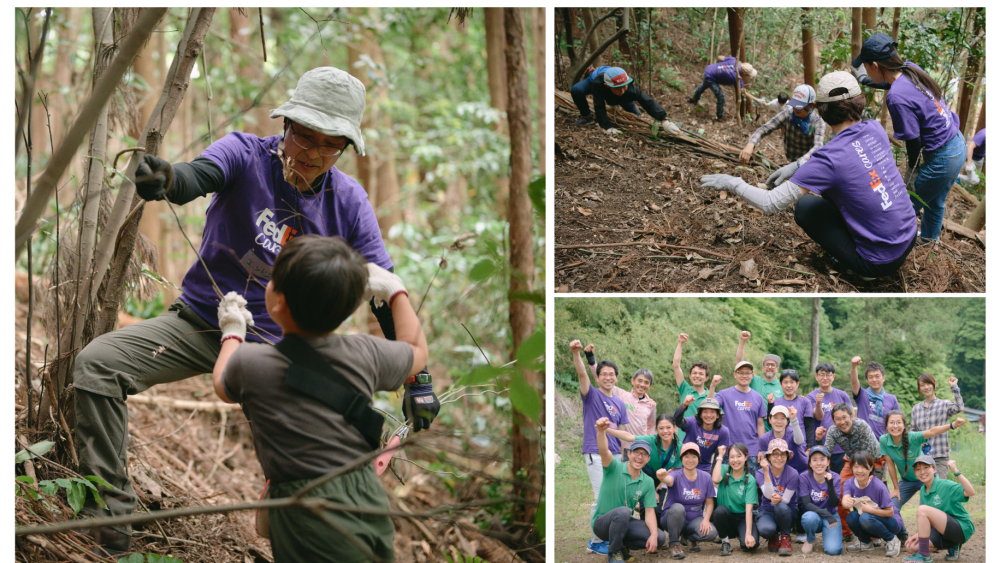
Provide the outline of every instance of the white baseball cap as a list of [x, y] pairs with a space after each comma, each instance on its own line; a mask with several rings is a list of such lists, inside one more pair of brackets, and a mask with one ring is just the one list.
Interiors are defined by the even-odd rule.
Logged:
[[853, 98], [862, 94], [860, 87], [857, 80], [851, 73], [843, 71], [836, 71], [823, 76], [818, 84], [818, 90], [816, 98], [816, 102], [830, 102]]
[[803, 109], [808, 105], [816, 101], [816, 94], [814, 89], [810, 86], [806, 84], [801, 84], [795, 88], [792, 95], [788, 100], [787, 104], [795, 109]]
[[358, 154], [365, 156], [365, 147], [360, 128], [361, 121], [365, 108], [366, 89], [361, 81], [342, 70], [332, 67], [319, 67], [306, 72], [300, 79], [290, 100], [276, 109], [270, 111], [270, 118], [284, 117], [329, 136], [342, 136], [347, 138], [353, 143]]

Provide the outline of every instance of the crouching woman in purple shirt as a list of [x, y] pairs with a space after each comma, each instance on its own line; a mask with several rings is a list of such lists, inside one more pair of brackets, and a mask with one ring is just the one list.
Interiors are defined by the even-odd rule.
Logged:
[[887, 133], [875, 120], [860, 121], [865, 99], [856, 80], [850, 73], [839, 71], [825, 75], [818, 84], [816, 111], [830, 127], [834, 137], [801, 166], [796, 162], [782, 168], [773, 190], [766, 190], [751, 186], [738, 177], [721, 174], [702, 175], [702, 186], [728, 191], [739, 196], [764, 213], [774, 213], [795, 204], [795, 221], [811, 239], [832, 257], [836, 270], [850, 270], [867, 280], [894, 274], [904, 262], [913, 246], [917, 233], [915, 216], [904, 181], [895, 163]]

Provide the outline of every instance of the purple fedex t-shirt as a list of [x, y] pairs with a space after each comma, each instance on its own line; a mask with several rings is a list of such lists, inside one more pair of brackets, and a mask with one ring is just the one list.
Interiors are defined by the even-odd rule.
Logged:
[[884, 413], [894, 410], [901, 410], [897, 400], [895, 396], [886, 392], [883, 404], [882, 415], [877, 414], [875, 403], [869, 399], [866, 388], [860, 388], [858, 395], [854, 397], [857, 408], [857, 418], [864, 420], [867, 422], [875, 436], [876, 440], [885, 434], [884, 419]]
[[[777, 494], [784, 496], [787, 491], [794, 491], [791, 496], [787, 504], [792, 507], [797, 507], [798, 503], [797, 497], [799, 486], [799, 472], [786, 464], [780, 476], [775, 476], [771, 468], [766, 469], [770, 475], [770, 481], [774, 488]], [[767, 510], [773, 512], [773, 506], [770, 496], [762, 494], [762, 498], [760, 506], [761, 511]], [[765, 469], [762, 468], [757, 470], [755, 476], [758, 488], [762, 491], [765, 483], [764, 476]]]
[[[609, 397], [603, 393], [596, 387], [591, 385], [586, 397], [581, 394], [583, 405], [584, 437], [582, 453], [599, 453], [596, 438], [597, 432], [595, 426], [597, 419], [607, 417], [611, 423], [611, 429], [617, 429], [629, 422], [628, 412], [623, 401], [617, 397]], [[607, 433], [609, 451], [613, 454], [620, 454], [620, 441]]]
[[[710, 81], [720, 85], [732, 85], [736, 84], [738, 74], [736, 69], [737, 63], [735, 57], [726, 57], [723, 61], [711, 64], [705, 68], [704, 77]], [[743, 88], [743, 83], [741, 78], [739, 78], [739, 87]]]
[[668, 490], [668, 496], [664, 506], [671, 506], [676, 503], [684, 505], [687, 522], [703, 515], [703, 506], [707, 498], [716, 498], [716, 489], [709, 473], [696, 469], [697, 473], [695, 480], [689, 480], [682, 469], [678, 469], [672, 472], [674, 483]]
[[723, 420], [723, 425], [729, 432], [730, 444], [741, 443], [746, 444], [750, 456], [755, 457], [758, 451], [757, 419], [766, 417], [766, 402], [762, 396], [750, 388], [746, 393], [739, 391], [735, 386], [723, 389], [716, 394], [724, 413]]
[[[267, 340], [278, 341], [282, 331], [266, 312], [264, 301], [265, 287], [271, 276], [271, 268], [280, 249], [290, 238], [308, 234], [342, 237], [370, 262], [387, 269], [393, 265], [383, 243], [375, 214], [362, 187], [335, 167], [325, 174], [320, 190], [314, 195], [302, 194], [284, 180], [281, 163], [275, 153], [280, 136], [261, 137], [234, 131], [208, 147], [202, 154], [220, 166], [225, 176], [225, 186], [215, 193], [207, 211], [200, 253], [223, 294], [234, 291], [245, 297], [257, 331]], [[183, 279], [181, 298], [211, 325], [216, 326], [219, 300], [201, 262], [196, 260]], [[247, 340], [262, 341], [248, 329]]]
[[973, 160], [981, 160], [985, 157], [986, 149], [986, 128], [983, 128], [973, 136], [973, 141], [976, 145], [973, 150]]
[[837, 134], [796, 171], [789, 181], [823, 197], [837, 206], [855, 243], [858, 254], [867, 261], [876, 264], [886, 264], [899, 258], [910, 245], [916, 235], [917, 223], [904, 181], [896, 166], [887, 134], [877, 121], [869, 120], [854, 124]]
[[721, 446], [730, 447], [730, 431], [724, 426], [707, 431], [699, 425], [695, 416], [686, 417], [686, 432], [683, 443], [694, 443], [698, 445], [700, 452], [700, 460], [696, 469], [707, 472], [712, 470], [711, 463], [713, 454]]
[[[831, 392], [824, 395], [821, 404], [823, 412], [822, 427], [827, 430], [833, 425], [832, 414], [832, 409], [834, 405], [841, 403], [851, 406], [851, 401], [849, 395], [845, 391], [831, 387]], [[815, 405], [817, 393], [822, 392], [817, 388], [807, 395], [807, 399], [810, 405]], [[831, 453], [834, 454], [844, 454], [842, 449], [838, 444]], [[818, 444], [823, 442], [816, 442]]]
[[[801, 473], [799, 477], [799, 486], [797, 494], [803, 498], [809, 497], [812, 503], [818, 507], [829, 511], [836, 515], [838, 505], [833, 504], [828, 492], [828, 486], [825, 477], [822, 482], [818, 484], [811, 469]], [[835, 491], [841, 491], [841, 478], [839, 474], [830, 471]]]
[[[959, 120], [957, 115], [948, 108], [946, 101], [933, 99], [931, 95], [920, 90], [905, 74], [901, 74], [892, 84], [886, 95], [886, 105], [892, 120], [895, 138], [903, 141], [921, 138], [923, 145], [923, 149], [932, 151], [941, 148], [959, 132]], [[913, 62], [904, 64], [919, 69]]]
[[893, 509], [894, 517], [897, 522], [899, 529], [903, 529], [903, 524], [899, 509], [891, 499], [889, 490], [883, 482], [876, 478], [870, 478], [866, 487], [860, 488], [857, 483], [856, 477], [852, 477], [843, 483], [843, 496], [849, 495], [853, 498], [868, 497], [880, 508], [887, 508], [891, 506]]

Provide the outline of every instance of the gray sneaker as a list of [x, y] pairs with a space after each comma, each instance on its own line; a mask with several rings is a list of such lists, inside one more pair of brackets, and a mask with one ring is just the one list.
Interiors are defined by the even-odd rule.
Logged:
[[882, 539], [878, 538], [872, 538], [872, 543], [874, 547], [880, 547], [882, 546], [884, 542]]
[[944, 559], [947, 561], [958, 561], [960, 557], [960, 552], [961, 548], [960, 544], [948, 549], [947, 554]]
[[897, 537], [893, 537], [893, 538], [885, 543], [885, 557], [896, 557], [899, 555], [901, 542]]
[[867, 543], [862, 542], [856, 538], [854, 542], [850, 544], [845, 546], [846, 550], [853, 552], [862, 552], [871, 551], [875, 548], [871, 542]]

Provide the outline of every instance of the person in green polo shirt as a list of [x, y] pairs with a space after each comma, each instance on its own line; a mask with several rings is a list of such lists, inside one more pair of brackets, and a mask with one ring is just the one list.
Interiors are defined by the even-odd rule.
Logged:
[[746, 464], [749, 454], [747, 446], [741, 443], [735, 443], [729, 450], [729, 464], [722, 463], [726, 448], [722, 446], [720, 454], [716, 459], [713, 471], [712, 479], [718, 488], [717, 493], [717, 506], [712, 514], [712, 522], [717, 528], [722, 541], [720, 555], [725, 556], [731, 555], [732, 549], [729, 540], [730, 536], [738, 538], [741, 548], [745, 552], [753, 552], [759, 544], [759, 535], [753, 515], [753, 509], [758, 500], [758, 489], [755, 477], [746, 472]]
[[[650, 453], [649, 460], [642, 470], [646, 474], [655, 480], [656, 470], [678, 468], [682, 466], [680, 459], [680, 451], [683, 440], [669, 413], [661, 413], [656, 420], [656, 435], [634, 436], [632, 442], [642, 441], [650, 445]], [[661, 484], [657, 490], [657, 500], [654, 510], [657, 522], [659, 522], [663, 503], [667, 490]], [[645, 507], [640, 501], [640, 507]]]
[[[690, 339], [687, 334], [682, 333], [678, 337], [678, 343], [673, 358], [672, 365], [674, 372], [681, 403], [690, 395], [694, 398], [693, 402], [687, 406], [684, 412], [683, 417], [696, 416], [698, 407], [708, 395], [710, 390], [706, 385], [709, 374], [709, 367], [707, 363], [700, 361], [694, 362], [689, 369], [689, 375], [690, 383], [685, 380], [681, 365], [681, 361], [683, 345]], [[716, 383], [710, 388], [714, 389]], [[683, 440], [683, 434], [679, 439]]]
[[[901, 510], [903, 505], [922, 487], [922, 483], [916, 477], [913, 470], [913, 461], [922, 454], [922, 446], [926, 440], [957, 428], [966, 422], [962, 419], [957, 419], [950, 424], [941, 425], [924, 431], [911, 432], [901, 411], [893, 410], [886, 413], [885, 421], [886, 433], [879, 438], [880, 454], [887, 457], [885, 469], [894, 485], [890, 495], [897, 508]], [[900, 539], [905, 542], [907, 538], [907, 531], [904, 524], [899, 535]], [[906, 451], [906, 459], [902, 458]]]
[[948, 553], [944, 560], [953, 561], [959, 560], [961, 545], [970, 539], [975, 530], [971, 518], [964, 505], [976, 492], [966, 477], [959, 471], [955, 460], [948, 461], [948, 465], [958, 482], [941, 479], [937, 476], [934, 458], [924, 453], [914, 461], [914, 472], [919, 481], [925, 486], [921, 489], [920, 505], [917, 510], [918, 535], [910, 537], [906, 543], [906, 549], [911, 555], [902, 560], [911, 563], [928, 563], [932, 561], [930, 553], [931, 545], [936, 549], [948, 549]]
[[[750, 388], [760, 394], [768, 403], [768, 412], [773, 405], [775, 397], [782, 397], [784, 394], [778, 374], [782, 358], [773, 354], [766, 354], [762, 362], [763, 377], [755, 374], [750, 383]], [[736, 355], [736, 363], [744, 361], [744, 350], [745, 344], [751, 337], [751, 333], [743, 330], [740, 335]], [[765, 417], [765, 431], [771, 431], [771, 426]]]
[[[594, 514], [591, 523], [593, 532], [601, 539], [608, 542], [608, 562], [619, 563], [632, 560], [629, 550], [646, 548], [647, 553], [653, 553], [667, 542], [666, 534], [657, 528], [653, 507], [656, 501], [653, 479], [643, 473], [642, 468], [647, 462], [651, 452], [649, 444], [644, 441], [635, 441], [627, 463], [622, 463], [609, 449], [606, 433], [611, 423], [606, 416], [595, 421], [596, 439], [603, 468], [603, 477]], [[640, 500], [645, 507], [642, 521], [632, 516]]]

